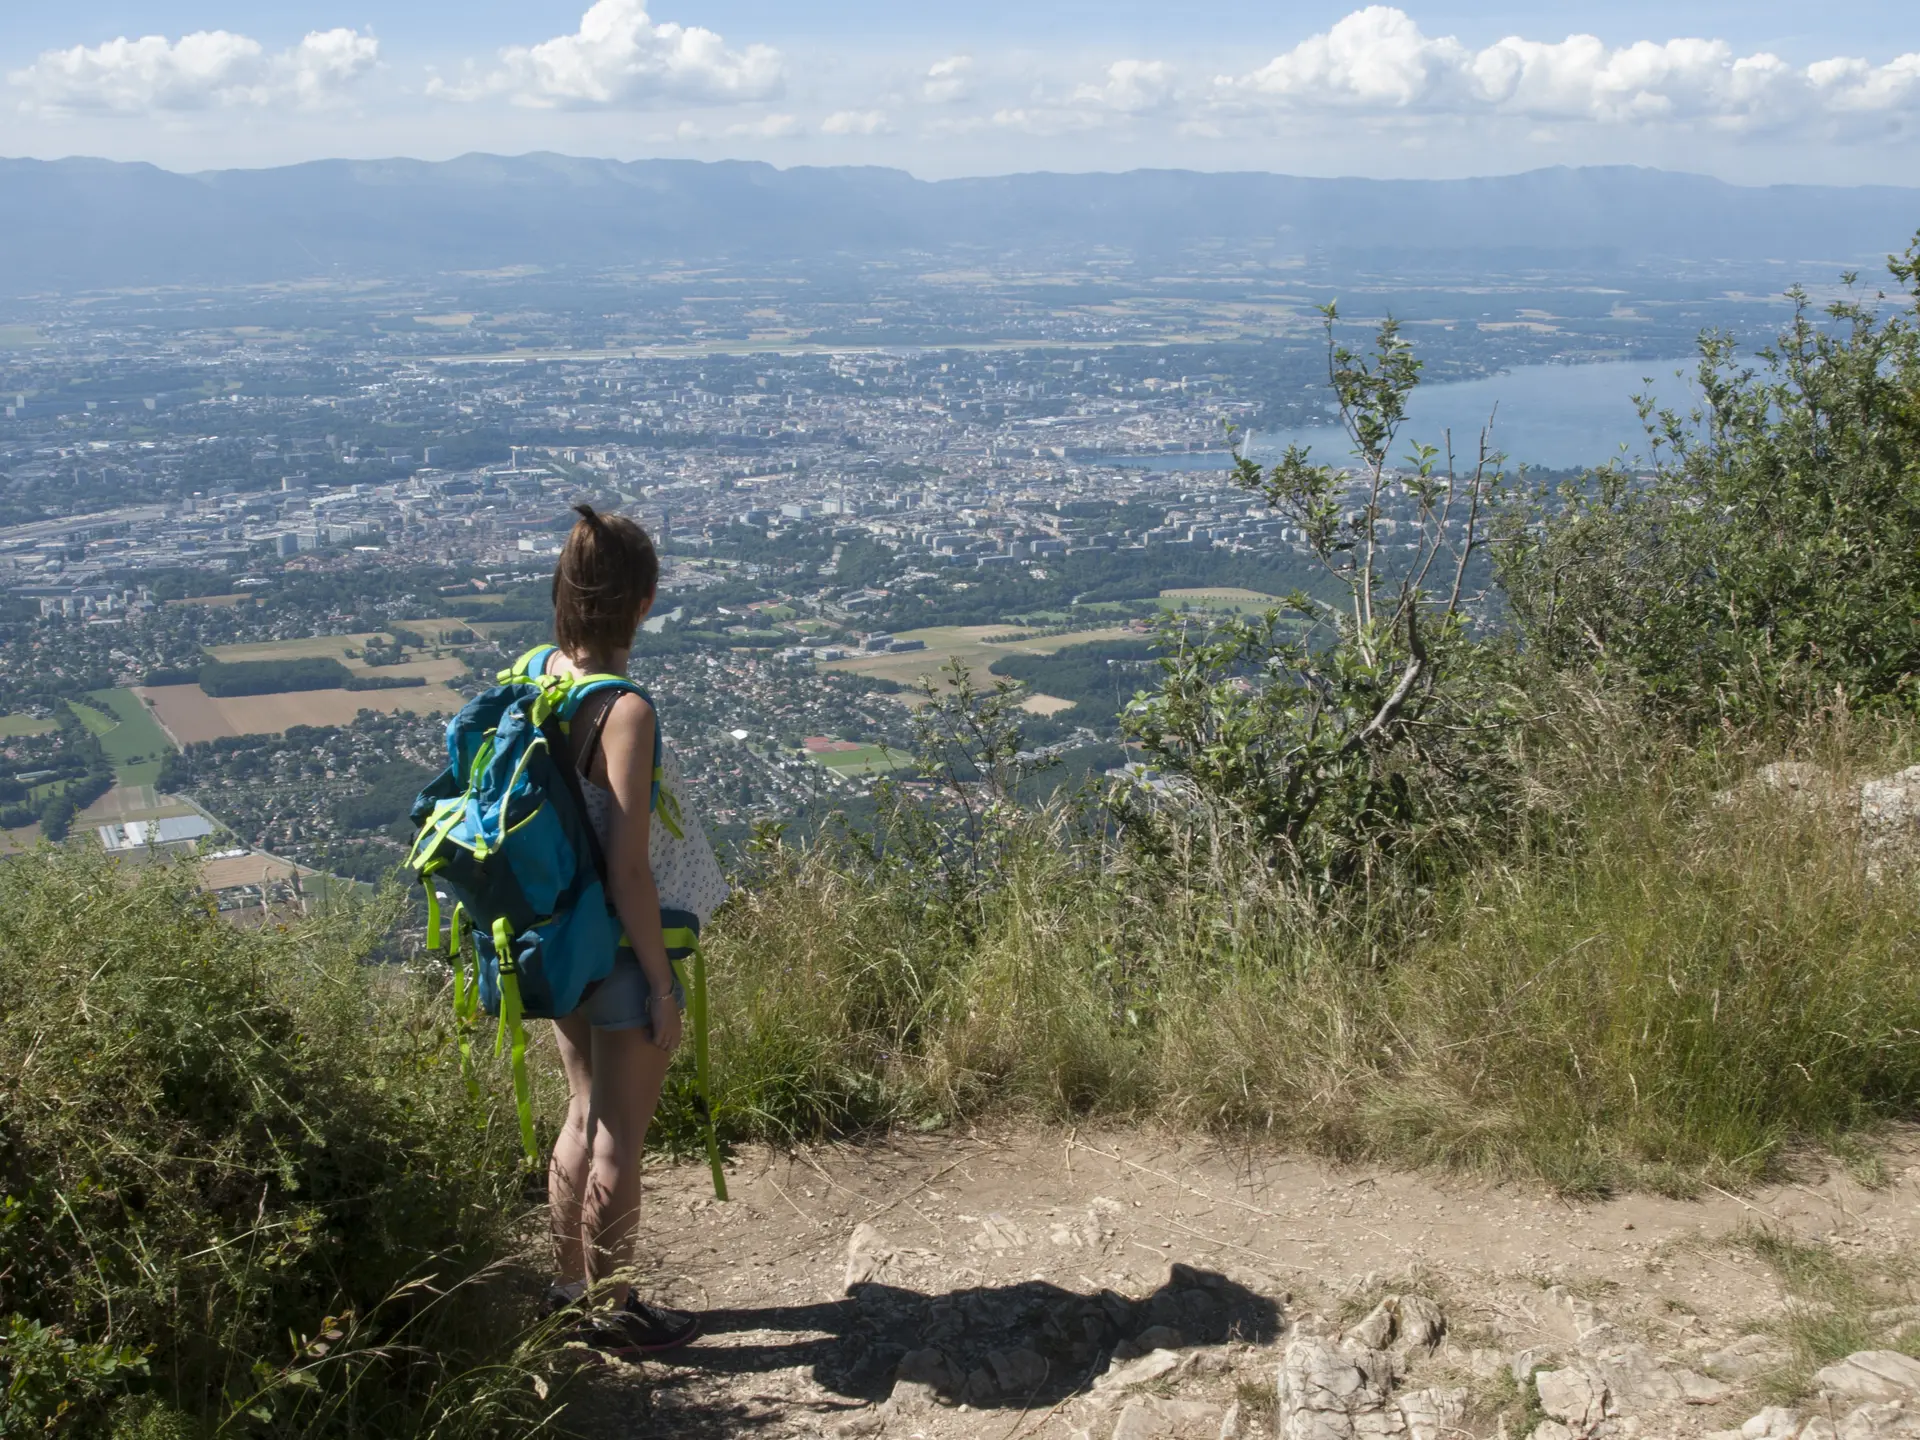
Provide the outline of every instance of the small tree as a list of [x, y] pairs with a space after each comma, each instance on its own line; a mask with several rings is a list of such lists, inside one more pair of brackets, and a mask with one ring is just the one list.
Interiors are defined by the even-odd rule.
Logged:
[[1172, 617], [1162, 623], [1161, 683], [1128, 708], [1126, 727], [1185, 788], [1244, 821], [1275, 864], [1320, 885], [1340, 885], [1371, 869], [1371, 857], [1401, 841], [1410, 850], [1490, 808], [1498, 779], [1489, 755], [1506, 718], [1488, 650], [1471, 632], [1469, 612], [1488, 502], [1501, 481], [1501, 461], [1483, 430], [1472, 463], [1458, 467], [1451, 446], [1416, 445], [1400, 469], [1390, 460], [1421, 366], [1392, 318], [1380, 325], [1370, 358], [1336, 340], [1337, 309], [1324, 306], [1330, 381], [1356, 464], [1348, 468], [1316, 464], [1296, 445], [1267, 471], [1236, 449], [1235, 481], [1283, 518], [1319, 563], [1323, 583], [1256, 617], [1232, 617], [1198, 630]]

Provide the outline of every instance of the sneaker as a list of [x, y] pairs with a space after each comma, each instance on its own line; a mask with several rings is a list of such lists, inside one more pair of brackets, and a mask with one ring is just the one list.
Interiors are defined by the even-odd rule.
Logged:
[[565, 1285], [556, 1282], [547, 1287], [544, 1302], [544, 1315], [550, 1319], [572, 1311], [584, 1311], [586, 1287], [578, 1282]]
[[701, 1328], [698, 1316], [643, 1302], [630, 1293], [625, 1305], [617, 1309], [593, 1312], [582, 1319], [575, 1333], [576, 1337], [591, 1348], [623, 1358], [666, 1351], [685, 1345], [699, 1335]]

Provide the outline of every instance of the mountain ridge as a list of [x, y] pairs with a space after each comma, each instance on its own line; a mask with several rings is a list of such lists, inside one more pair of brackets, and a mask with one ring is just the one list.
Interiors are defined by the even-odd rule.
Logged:
[[1373, 263], [1447, 254], [1555, 269], [1632, 268], [1656, 261], [1833, 264], [1877, 261], [1920, 228], [1920, 187], [1737, 186], [1708, 177], [1640, 167], [1556, 167], [1466, 179], [1318, 178], [1257, 171], [1036, 172], [927, 181], [892, 167], [777, 167], [760, 161], [612, 160], [539, 152], [513, 157], [474, 152], [447, 161], [326, 159], [264, 169], [173, 172], [140, 161], [0, 159], [0, 212], [15, 218], [0, 234], [0, 289], [13, 294], [140, 285], [413, 275], [525, 265], [596, 270], [673, 260], [825, 264], [957, 251], [1009, 256], [1118, 253], [1148, 262], [1200, 255], [1224, 245], [1250, 254]]

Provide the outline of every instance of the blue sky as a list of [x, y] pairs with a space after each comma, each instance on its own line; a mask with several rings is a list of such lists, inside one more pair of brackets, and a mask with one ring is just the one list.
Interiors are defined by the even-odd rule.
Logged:
[[1387, 176], [1491, 173], [1559, 163], [1635, 163], [1702, 171], [1749, 183], [1800, 180], [1920, 184], [1920, 5], [1879, 0], [1844, 3], [1461, 3], [1376, 5], [1118, 0], [984, 0], [935, 6], [890, 0], [517, 0], [247, 0], [10, 1], [0, 40], [0, 155], [94, 154], [188, 169], [394, 153], [439, 158], [470, 150], [761, 159], [778, 164], [888, 164], [926, 176], [1157, 165]]

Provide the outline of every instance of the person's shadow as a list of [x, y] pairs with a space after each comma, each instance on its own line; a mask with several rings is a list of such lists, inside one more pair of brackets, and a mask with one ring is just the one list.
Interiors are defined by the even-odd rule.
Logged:
[[[719, 1404], [677, 1391], [697, 1377], [746, 1376], [809, 1367], [815, 1383], [840, 1401], [817, 1407], [828, 1415], [886, 1399], [898, 1381], [928, 1387], [931, 1399], [983, 1409], [1047, 1408], [1085, 1388], [1110, 1365], [1149, 1351], [1239, 1341], [1266, 1342], [1278, 1337], [1284, 1322], [1279, 1304], [1215, 1273], [1174, 1265], [1165, 1284], [1141, 1301], [1107, 1290], [1084, 1295], [1041, 1281], [930, 1294], [879, 1283], [856, 1284], [844, 1300], [808, 1305], [706, 1311], [702, 1340], [666, 1359], [676, 1373], [655, 1386], [647, 1406], [658, 1432], [690, 1437], [743, 1435], [780, 1418], [740, 1399]], [[725, 1337], [768, 1330], [797, 1337], [732, 1343]]]

